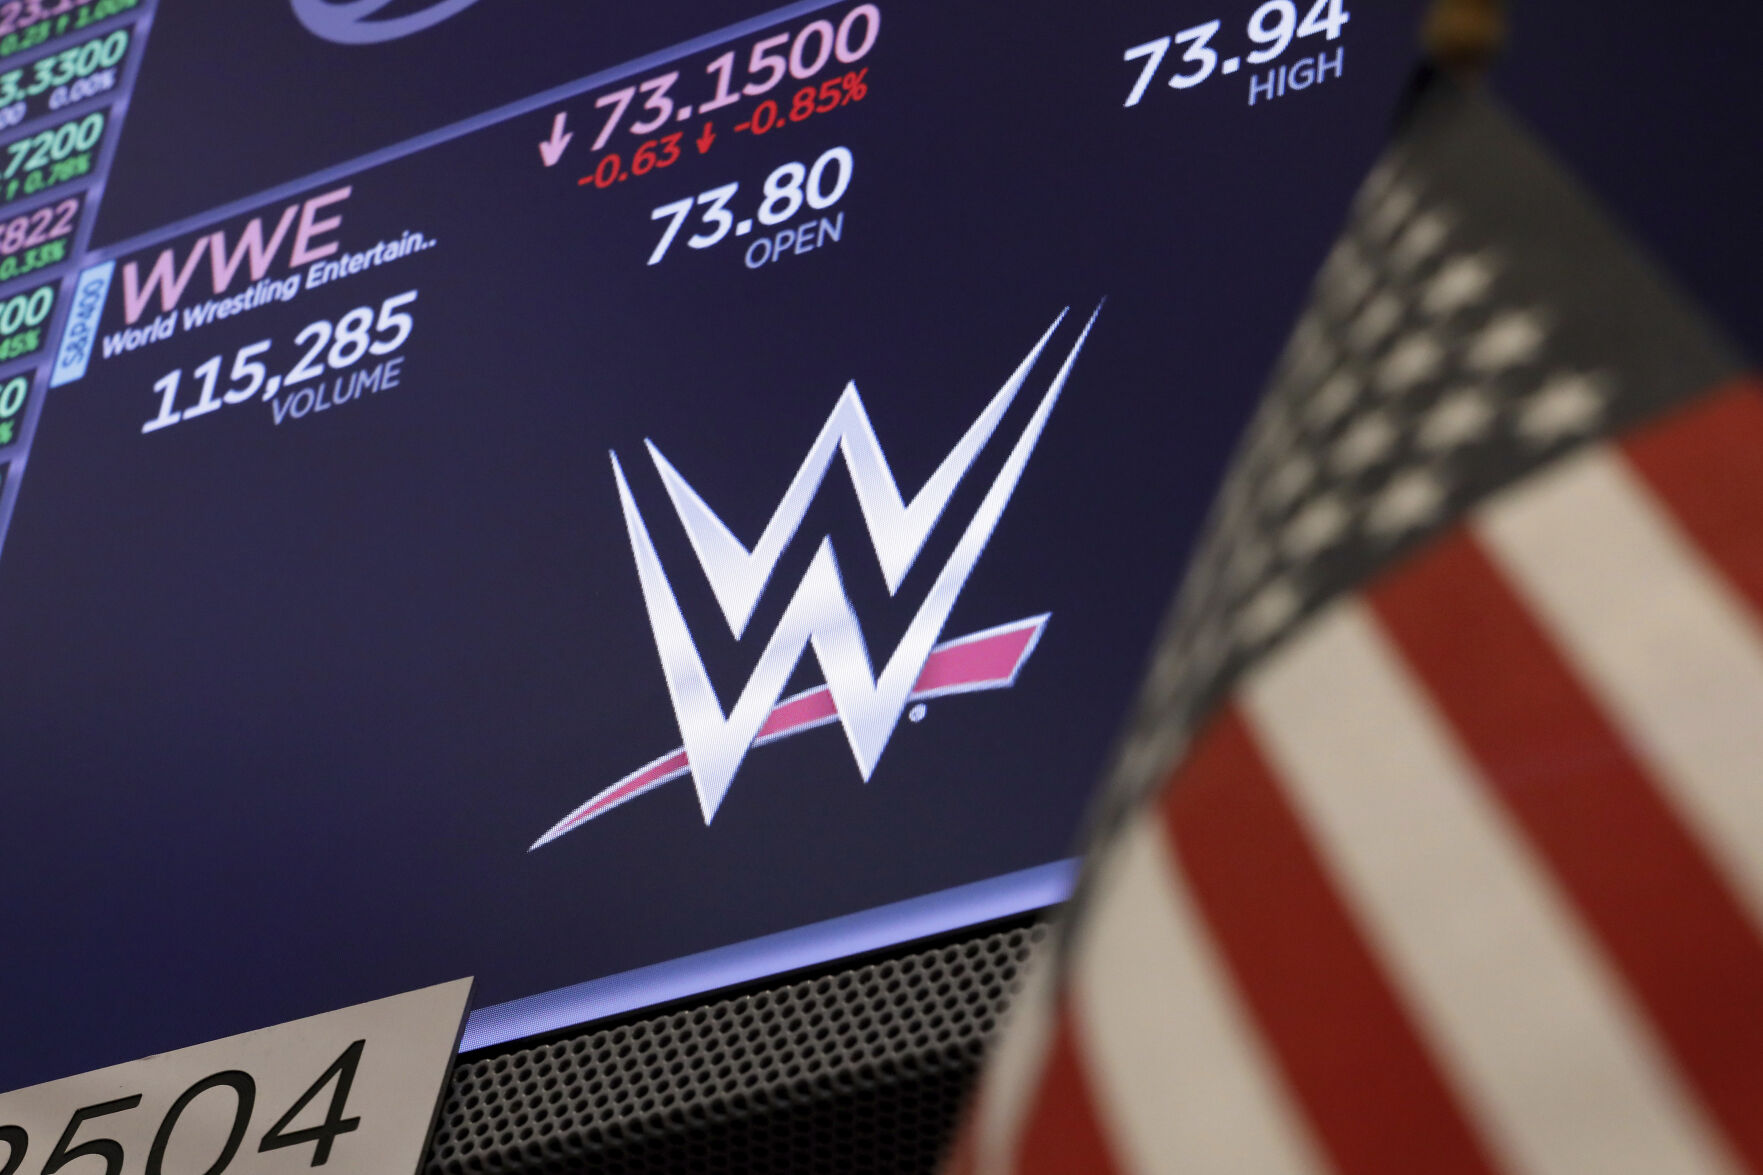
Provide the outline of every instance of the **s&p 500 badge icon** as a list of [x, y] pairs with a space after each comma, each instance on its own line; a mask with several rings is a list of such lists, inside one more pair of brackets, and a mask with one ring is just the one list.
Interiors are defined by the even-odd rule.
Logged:
[[393, 4], [394, 0], [290, 0], [294, 13], [303, 26], [316, 36], [335, 43], [356, 45], [384, 42], [415, 34], [441, 23], [474, 4], [478, 0], [438, 0], [416, 11], [374, 20], [375, 15]]

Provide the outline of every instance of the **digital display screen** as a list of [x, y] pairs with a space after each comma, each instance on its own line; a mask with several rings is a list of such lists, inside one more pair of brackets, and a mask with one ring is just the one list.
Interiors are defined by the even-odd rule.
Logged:
[[1315, 0], [1025, 5], [886, 0], [588, 6], [531, 1], [25, 0], [0, 4], [0, 917], [6, 942], [4, 1089], [471, 974], [478, 980], [466, 1047], [480, 1047], [1036, 908], [1065, 896], [1081, 817], [1221, 469], [1410, 74], [1418, 6]]

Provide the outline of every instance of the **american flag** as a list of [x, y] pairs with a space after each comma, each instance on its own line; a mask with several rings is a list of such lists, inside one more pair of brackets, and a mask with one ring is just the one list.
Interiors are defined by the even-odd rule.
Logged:
[[1532, 1173], [1594, 1175], [1763, 1170], [1763, 385], [1490, 97], [1437, 76], [1420, 93], [1359, 196], [1245, 438], [1168, 623], [1104, 795], [1087, 874], [1053, 955], [1033, 972], [989, 1064], [949, 1168], [954, 1172]]

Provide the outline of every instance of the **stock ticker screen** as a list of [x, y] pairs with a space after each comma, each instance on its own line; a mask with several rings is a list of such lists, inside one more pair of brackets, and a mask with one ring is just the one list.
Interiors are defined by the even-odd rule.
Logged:
[[473, 0], [8, 0], [0, 6], [0, 898], [0, 1088], [6, 1089], [468, 974], [479, 980], [467, 1047], [486, 1045], [1051, 903], [1069, 887], [1079, 823], [1221, 469], [1410, 76], [1418, 7], [1337, 0], [1120, 0], [1107, 4], [813, 0], [773, 9], [727, 0], [614, 5]]

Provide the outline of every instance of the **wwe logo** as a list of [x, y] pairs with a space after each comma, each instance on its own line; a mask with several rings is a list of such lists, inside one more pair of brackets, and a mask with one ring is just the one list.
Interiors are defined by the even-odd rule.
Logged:
[[[1047, 618], [1041, 615], [939, 644], [944, 625], [1003, 513], [1096, 319], [1092, 313], [879, 676], [874, 673], [866, 640], [845, 592], [830, 537], [824, 537], [732, 709], [724, 712], [615, 452], [612, 466], [647, 612], [684, 745], [605, 789], [547, 832], [534, 849], [629, 799], [688, 772], [693, 776], [705, 822], [710, 823], [751, 747], [839, 721], [863, 779], [869, 780], [908, 703], [920, 698], [1009, 686], [1030, 654]], [[738, 539], [651, 441], [645, 444], [732, 634], [740, 640], [760, 597], [836, 458], [842, 455], [890, 595], [898, 590], [962, 480], [998, 426], [1066, 315], [1061, 312], [912, 500], [904, 501], [854, 383], [847, 386], [752, 549]], [[827, 683], [779, 701], [789, 678], [810, 644]]]

